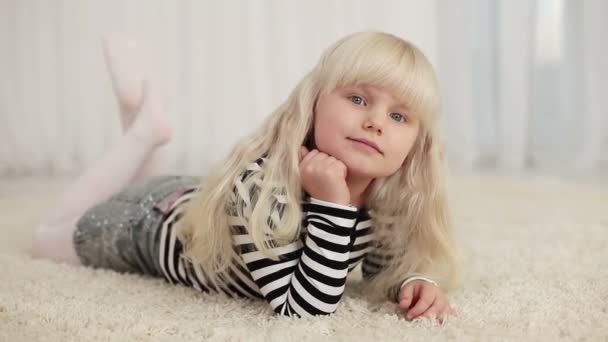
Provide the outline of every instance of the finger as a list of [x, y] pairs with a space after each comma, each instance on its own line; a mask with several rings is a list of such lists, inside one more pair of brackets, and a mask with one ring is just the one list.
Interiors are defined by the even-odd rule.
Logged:
[[304, 156], [302, 161], [301, 162], [302, 165], [306, 165], [311, 161], [313, 157], [319, 153], [319, 151], [315, 149], [314, 149], [310, 151]]
[[321, 152], [319, 157], [322, 162], [321, 166], [327, 167], [328, 166], [334, 161], [336, 160], [334, 157], [328, 154]]
[[346, 165], [340, 160], [336, 158], [333, 159], [335, 159], [332, 163], [331, 165], [339, 169], [341, 177], [345, 179], [347, 177], [347, 173], [348, 171]]
[[339, 168], [340, 161], [336, 158], [330, 155], [328, 155], [323, 161], [323, 167], [329, 169]]
[[405, 309], [409, 308], [412, 302], [413, 295], [413, 291], [414, 287], [412, 283], [410, 283], [403, 288], [401, 289], [400, 294], [399, 304], [401, 308]]
[[327, 158], [328, 158], [328, 155], [326, 153], [316, 150], [314, 150], [310, 152], [316, 151], [316, 153], [309, 159], [309, 163], [315, 165], [315, 167], [321, 167], [323, 166], [322, 162]]
[[440, 324], [443, 324], [445, 321], [447, 316], [447, 312], [448, 308], [447, 307], [440, 311], [437, 317], [438, 320]]
[[422, 294], [417, 302], [413, 308], [408, 311], [407, 315], [408, 319], [412, 319], [418, 316], [425, 311], [432, 305], [435, 298], [435, 293], [432, 291], [426, 290], [428, 291], [422, 291]]
[[425, 311], [421, 316], [428, 318], [432, 320], [437, 319], [441, 311], [442, 307], [440, 307], [440, 305], [433, 304], [430, 308]]
[[441, 298], [437, 297], [433, 303], [422, 315], [423, 316], [433, 320], [435, 319], [439, 319], [439, 317], [444, 310], [445, 308], [445, 302], [442, 301]]
[[447, 320], [449, 316], [457, 316], [458, 314], [458, 313], [454, 308], [449, 305], [449, 303], [446, 303], [447, 305], [444, 311], [444, 320]]

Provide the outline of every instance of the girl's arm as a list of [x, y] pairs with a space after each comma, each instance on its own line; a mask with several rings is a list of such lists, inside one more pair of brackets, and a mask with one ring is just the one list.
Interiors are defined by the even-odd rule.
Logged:
[[[368, 280], [379, 273], [390, 258], [390, 256], [386, 256], [379, 254], [377, 249], [372, 249], [364, 258], [362, 264], [362, 278]], [[423, 280], [438, 285], [435, 281], [421, 275], [411, 275], [406, 277], [399, 283], [392, 287], [388, 294], [388, 298], [390, 301], [398, 303], [399, 301], [398, 297], [400, 289], [412, 281], [417, 280]]]
[[303, 221], [308, 231], [303, 241], [299, 240], [287, 245], [275, 248], [280, 260], [274, 261], [264, 256], [255, 246], [249, 234], [235, 235], [235, 244], [240, 245], [241, 249], [247, 251], [241, 254], [242, 260], [266, 300], [271, 306], [275, 313], [286, 316], [303, 317], [321, 315], [328, 315], [335, 312], [344, 292], [349, 262], [349, 255], [353, 239], [354, 226], [357, 214], [356, 208], [311, 198], [310, 204], [306, 205], [306, 214]]

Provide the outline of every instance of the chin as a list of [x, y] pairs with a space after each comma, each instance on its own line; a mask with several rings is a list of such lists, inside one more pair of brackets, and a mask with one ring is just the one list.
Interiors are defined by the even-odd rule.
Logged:
[[[364, 162], [352, 160], [344, 162], [348, 170], [349, 176], [353, 176], [359, 178], [378, 178], [387, 177], [392, 175], [400, 169], [390, 170], [379, 168], [378, 167], [381, 162]], [[374, 164], [376, 165], [369, 165]]]
[[350, 162], [345, 162], [348, 172], [349, 177], [366, 178], [376, 178], [381, 176], [377, 169], [366, 167], [360, 163], [354, 162], [348, 163]]

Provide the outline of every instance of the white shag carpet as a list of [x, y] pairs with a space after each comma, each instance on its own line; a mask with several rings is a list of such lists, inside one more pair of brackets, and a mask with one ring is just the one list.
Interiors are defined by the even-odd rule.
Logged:
[[365, 340], [388, 341], [481, 340], [583, 340], [608, 341], [608, 188], [605, 183], [574, 184], [546, 178], [507, 180], [484, 176], [453, 181], [450, 185], [453, 217], [458, 238], [467, 261], [464, 288], [450, 295], [452, 305], [459, 311], [459, 316], [451, 318], [442, 326], [427, 320], [408, 322], [398, 318], [396, 304], [387, 303], [379, 312], [371, 312], [359, 291], [360, 272], [355, 272], [349, 279], [346, 293], [337, 313], [331, 316], [300, 320], [274, 316], [266, 303], [233, 300], [216, 295], [202, 294], [186, 287], [172, 286], [159, 279], [57, 264], [29, 258], [23, 250], [29, 241], [34, 223], [64, 182], [38, 179], [0, 180], [0, 341], [182, 341], [223, 340], [272, 341]]

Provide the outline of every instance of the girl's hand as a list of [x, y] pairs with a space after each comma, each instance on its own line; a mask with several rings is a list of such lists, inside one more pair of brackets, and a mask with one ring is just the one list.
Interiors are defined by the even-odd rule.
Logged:
[[300, 154], [300, 174], [302, 186], [309, 195], [320, 200], [346, 205], [350, 205], [350, 192], [346, 183], [347, 169], [344, 163], [337, 159], [327, 154], [314, 149], [310, 151], [305, 147], [301, 145]]
[[402, 287], [399, 294], [399, 305], [402, 309], [407, 310], [406, 318], [409, 320], [415, 319], [421, 315], [425, 317], [433, 319], [437, 318], [441, 324], [447, 316], [456, 314], [455, 310], [451, 308], [445, 295], [442, 293], [440, 288], [429, 282], [422, 280], [415, 280]]

